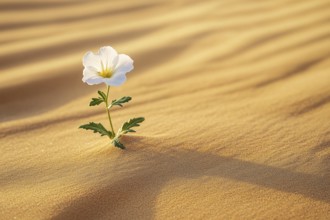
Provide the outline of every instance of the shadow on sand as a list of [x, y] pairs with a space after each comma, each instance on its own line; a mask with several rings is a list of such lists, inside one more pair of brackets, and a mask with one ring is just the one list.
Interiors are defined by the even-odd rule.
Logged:
[[[229, 179], [292, 194], [298, 194], [319, 201], [330, 203], [330, 191], [328, 187], [330, 184], [330, 175], [323, 176], [319, 176], [295, 172], [288, 170], [241, 160], [230, 157], [225, 157], [212, 154], [185, 150], [184, 151], [177, 147], [166, 153], [159, 153], [149, 150], [135, 149], [128, 149], [124, 154], [141, 154], [135, 163], [140, 165], [125, 174], [126, 178], [94, 191], [88, 195], [79, 198], [69, 204], [58, 214], [52, 218], [53, 220], [74, 219], [98, 219], [110, 216], [117, 219], [118, 214], [124, 212], [128, 219], [154, 219], [154, 214], [153, 210], [156, 204], [157, 197], [164, 186], [170, 181], [177, 178], [195, 179], [205, 176], [210, 176]], [[135, 143], [139, 142], [139, 138], [131, 137], [128, 139], [134, 139]], [[140, 198], [140, 203], [136, 203], [136, 198]], [[133, 197], [135, 202], [131, 203]]]

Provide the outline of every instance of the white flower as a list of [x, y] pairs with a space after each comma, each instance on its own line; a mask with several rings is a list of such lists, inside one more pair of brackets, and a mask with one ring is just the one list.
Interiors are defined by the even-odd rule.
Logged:
[[109, 46], [104, 47], [100, 48], [99, 52], [95, 54], [90, 51], [85, 54], [83, 58], [83, 64], [84, 68], [82, 81], [89, 85], [93, 85], [97, 84], [104, 83], [110, 86], [118, 86], [124, 83], [126, 79], [126, 73], [130, 72], [134, 68], [133, 64], [133, 60], [128, 56], [124, 54], [118, 54], [116, 50]]

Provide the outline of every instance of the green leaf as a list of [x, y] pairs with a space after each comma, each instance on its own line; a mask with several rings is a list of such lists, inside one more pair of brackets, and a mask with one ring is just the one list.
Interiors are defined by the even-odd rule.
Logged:
[[115, 99], [116, 100], [112, 100], [112, 102], [108, 108], [110, 108], [116, 105], [121, 106], [119, 107], [123, 107], [122, 104], [130, 101], [132, 98], [128, 96], [125, 96], [117, 100]]
[[112, 142], [116, 148], [117, 147], [123, 149], [125, 149], [125, 147], [119, 140], [119, 138], [115, 137], [117, 138], [114, 138]]
[[125, 134], [129, 132], [135, 132], [135, 130], [131, 129], [131, 128], [140, 126], [140, 122], [141, 124], [145, 119], [142, 117], [138, 117], [140, 118], [135, 118], [131, 119], [127, 122], [125, 122], [119, 130], [116, 135], [113, 139], [112, 142], [116, 148], [117, 147], [123, 149], [125, 149], [125, 147], [119, 140], [123, 134]]
[[93, 106], [101, 104], [103, 102], [104, 102], [103, 98], [99, 97], [100, 98], [92, 98], [92, 100], [89, 105], [89, 106]]
[[105, 93], [101, 91], [98, 91], [98, 93], [105, 102], [107, 99], [107, 97]]
[[105, 102], [107, 101], [107, 97], [104, 92], [100, 91], [98, 91], [98, 94], [101, 96], [97, 98], [92, 98], [92, 100], [89, 105], [90, 106], [95, 106], [101, 104], [103, 102], [107, 103]]
[[85, 124], [80, 126], [79, 128], [81, 128], [87, 130], [93, 130], [94, 133], [100, 133], [102, 137], [103, 136], [109, 136], [110, 138], [114, 136], [111, 131], [106, 130], [102, 124], [101, 123], [97, 123], [91, 122], [89, 124]]
[[131, 129], [131, 128], [140, 126], [140, 122], [141, 123], [146, 119], [143, 117], [137, 117], [139, 118], [134, 118], [129, 120], [129, 121], [124, 123], [121, 129], [121, 132], [119, 133], [125, 134], [129, 132], [135, 132], [135, 130]]

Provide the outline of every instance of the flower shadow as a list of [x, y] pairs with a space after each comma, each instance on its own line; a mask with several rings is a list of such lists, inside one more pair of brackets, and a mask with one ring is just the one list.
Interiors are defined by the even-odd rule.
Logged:
[[[163, 188], [168, 182], [177, 178], [195, 179], [205, 176], [209, 176], [233, 180], [288, 193], [297, 194], [319, 201], [330, 203], [330, 193], [327, 188], [330, 184], [330, 178], [303, 173], [296, 172], [285, 169], [270, 166], [241, 160], [231, 157], [221, 156], [210, 153], [201, 152], [190, 150], [183, 150], [178, 146], [172, 146], [171, 149], [165, 152], [158, 152], [147, 147], [143, 149], [138, 149], [130, 148], [121, 156], [137, 154], [140, 156], [136, 157], [135, 166], [128, 175], [126, 172], [126, 178], [118, 178], [118, 181], [107, 185], [101, 189], [97, 189], [88, 195], [78, 198], [67, 206], [59, 213], [51, 218], [52, 220], [75, 219], [102, 219], [100, 218], [120, 219], [124, 212], [127, 219], [153, 219], [157, 198]], [[144, 142], [144, 138], [136, 137], [130, 137], [123, 142], [132, 146], [133, 141], [142, 147]]]

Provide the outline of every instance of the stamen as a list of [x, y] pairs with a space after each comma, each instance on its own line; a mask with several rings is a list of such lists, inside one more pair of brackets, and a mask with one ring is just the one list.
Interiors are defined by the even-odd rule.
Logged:
[[104, 78], [111, 78], [111, 77], [113, 74], [113, 70], [110, 68], [105, 68], [107, 69], [102, 69], [101, 73], [100, 71], [99, 74], [100, 76]]

